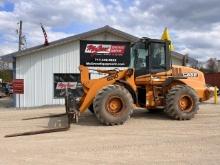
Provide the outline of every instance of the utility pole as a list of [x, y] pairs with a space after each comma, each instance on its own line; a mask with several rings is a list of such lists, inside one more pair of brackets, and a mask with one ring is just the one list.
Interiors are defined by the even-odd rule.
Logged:
[[19, 26], [19, 32], [18, 30], [19, 37], [18, 50], [19, 51], [21, 51], [22, 39], [22, 22], [20, 19]]
[[[20, 19], [18, 32], [19, 38], [18, 47], [18, 51], [21, 51], [22, 49], [23, 42], [22, 41], [22, 22]], [[13, 95], [15, 101], [14, 103], [16, 106], [16, 94]], [[19, 110], [20, 108], [20, 93], [18, 97], [19, 101], [18, 99], [19, 103]], [[15, 62], [14, 60], [13, 63], [13, 67], [15, 63]], [[13, 75], [13, 79], [15, 76], [16, 75]]]

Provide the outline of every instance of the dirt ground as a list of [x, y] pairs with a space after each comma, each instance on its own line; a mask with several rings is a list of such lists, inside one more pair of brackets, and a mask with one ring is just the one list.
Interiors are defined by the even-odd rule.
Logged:
[[64, 112], [64, 108], [60, 107], [26, 110], [18, 110], [0, 107], [0, 165], [40, 165], [49, 164], [58, 165], [62, 164], [68, 165], [105, 164], [159, 164], [193, 164], [207, 165], [220, 164], [220, 104], [216, 105], [210, 103], [200, 104], [200, 109], [195, 118], [189, 121], [177, 121], [168, 119], [163, 113], [155, 114], [151, 114], [144, 110], [136, 110], [131, 119], [123, 125], [119, 126], [102, 126], [90, 112], [84, 113], [81, 117], [79, 123], [72, 125], [70, 131], [37, 135], [9, 138], [4, 138], [4, 135], [13, 133], [66, 126], [66, 117], [48, 118], [44, 118], [32, 120], [26, 120], [29, 118], [58, 114]]
[[4, 97], [0, 98], [0, 110], [5, 108], [9, 108], [13, 107], [13, 104], [12, 97]]

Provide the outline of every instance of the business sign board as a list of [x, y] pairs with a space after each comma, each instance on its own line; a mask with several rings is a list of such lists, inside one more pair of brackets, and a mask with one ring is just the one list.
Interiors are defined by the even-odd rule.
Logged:
[[76, 89], [77, 83], [78, 82], [58, 82], [56, 86], [56, 89], [60, 90], [67, 89]]
[[13, 81], [13, 85], [12, 83], [13, 89], [13, 93], [16, 94], [24, 94], [24, 79], [16, 79], [14, 80]]
[[80, 63], [81, 65], [97, 67], [125, 67], [129, 66], [130, 60], [130, 43], [128, 42], [108, 41], [90, 41], [82, 40], [84, 41], [80, 41]]
[[67, 88], [69, 92], [74, 95], [76, 93], [75, 90], [79, 84], [80, 80], [80, 74], [78, 73], [55, 73], [54, 76], [54, 98], [61, 98], [65, 96], [65, 91]]

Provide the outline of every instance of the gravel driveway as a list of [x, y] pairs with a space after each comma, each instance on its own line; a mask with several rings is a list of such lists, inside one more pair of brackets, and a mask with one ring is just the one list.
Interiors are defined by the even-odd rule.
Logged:
[[10, 110], [1, 108], [0, 113], [0, 165], [41, 165], [48, 164], [59, 165], [61, 164], [66, 165], [70, 164], [75, 165], [98, 164], [102, 165], [111, 164], [165, 164], [194, 164], [205, 165], [220, 164], [220, 104], [216, 105], [209, 103], [200, 105], [200, 110], [195, 118], [189, 121], [177, 121], [168, 119], [163, 113], [155, 114], [151, 114], [144, 110], [136, 110], [131, 119], [123, 125], [119, 126], [102, 126], [91, 113], [87, 112], [81, 116], [79, 124], [71, 126], [70, 131], [37, 135], [9, 138], [3, 138], [6, 134], [50, 128], [61, 127], [66, 125], [66, 117], [34, 119], [36, 120], [23, 120], [28, 118], [44, 116], [65, 112], [63, 107], [28, 110]]

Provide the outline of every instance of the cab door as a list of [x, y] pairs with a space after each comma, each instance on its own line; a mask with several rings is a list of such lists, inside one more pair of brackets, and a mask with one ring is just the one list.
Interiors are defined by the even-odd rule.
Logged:
[[149, 54], [149, 58], [150, 62], [149, 63], [149, 67], [150, 73], [156, 73], [165, 71], [169, 70], [170, 66], [170, 61], [169, 48], [167, 43], [162, 41], [160, 42], [156, 41], [158, 42], [152, 42], [150, 43]]
[[149, 56], [148, 45], [145, 45], [147, 44], [143, 42], [139, 42], [134, 48], [133, 46], [131, 53], [132, 51], [131, 58], [131, 62], [130, 66], [134, 68], [135, 70], [135, 77], [147, 74], [149, 73]]

